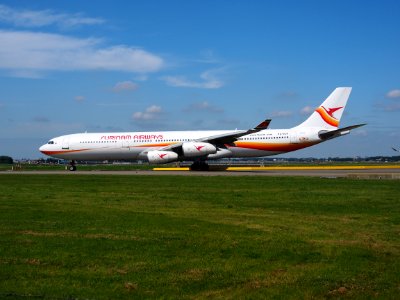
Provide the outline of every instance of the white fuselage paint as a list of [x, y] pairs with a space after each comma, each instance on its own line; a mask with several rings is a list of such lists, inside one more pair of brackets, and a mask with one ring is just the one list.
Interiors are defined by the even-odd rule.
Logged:
[[[212, 131], [177, 131], [155, 132], [132, 132], [110, 133], [84, 133], [67, 135], [54, 138], [47, 144], [43, 145], [39, 150], [43, 153], [50, 156], [62, 159], [75, 160], [120, 160], [124, 159], [135, 160], [141, 159], [146, 160], [145, 153], [152, 150], [156, 150], [172, 144], [193, 141], [206, 137], [224, 134], [233, 131], [227, 130], [214, 130]], [[291, 129], [268, 129], [240, 137], [237, 141], [229, 145], [223, 145], [227, 148], [221, 150], [222, 156], [215, 155], [211, 155], [206, 159], [216, 159], [224, 157], [257, 157], [273, 155], [292, 151], [304, 148], [322, 142], [317, 133], [324, 128], [293, 128]]]
[[[148, 132], [100, 133], [88, 133], [65, 135], [53, 139], [38, 149], [44, 154], [58, 158], [72, 160], [146, 160], [156, 163], [187, 160], [203, 160], [236, 157], [259, 157], [280, 154], [308, 147], [329, 139], [335, 138], [347, 134], [352, 130], [366, 124], [360, 124], [339, 128], [339, 123], [351, 91], [351, 87], [337, 87], [306, 120], [297, 126], [290, 129], [267, 129], [270, 120], [266, 120], [252, 129], [247, 130], [229, 131], [216, 130], [212, 131], [182, 131]], [[75, 169], [72, 161], [71, 163], [71, 169]], [[199, 156], [195, 157], [198, 150]]]

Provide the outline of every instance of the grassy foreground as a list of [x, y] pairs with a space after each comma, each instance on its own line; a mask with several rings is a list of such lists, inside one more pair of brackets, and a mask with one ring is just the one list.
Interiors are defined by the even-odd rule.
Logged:
[[[121, 171], [144, 170], [150, 170], [155, 167], [146, 163], [146, 164], [101, 164], [86, 165], [84, 164], [78, 164], [78, 169], [81, 171]], [[13, 167], [17, 170], [24, 171], [61, 171], [65, 170], [68, 165], [64, 165], [60, 164], [61, 165], [41, 164], [13, 164], [15, 165], [7, 164], [0, 164], [0, 171], [10, 171]]]
[[400, 186], [398, 181], [271, 177], [98, 176], [82, 175], [0, 175], [0, 298], [77, 299], [190, 298], [287, 298], [291, 299], [312, 298], [397, 298], [400, 291]]

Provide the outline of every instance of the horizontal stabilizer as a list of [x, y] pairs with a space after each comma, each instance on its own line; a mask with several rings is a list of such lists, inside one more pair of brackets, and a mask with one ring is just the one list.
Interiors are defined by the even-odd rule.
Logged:
[[365, 125], [367, 124], [357, 124], [359, 125], [354, 125], [346, 127], [331, 131], [320, 131], [318, 135], [322, 140], [326, 140], [349, 134], [351, 130]]

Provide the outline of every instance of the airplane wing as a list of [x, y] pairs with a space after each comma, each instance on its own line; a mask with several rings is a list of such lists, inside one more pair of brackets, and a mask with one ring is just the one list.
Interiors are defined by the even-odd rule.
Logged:
[[[263, 130], [267, 129], [272, 119], [266, 119], [255, 127], [251, 129], [247, 130], [236, 130], [228, 133], [206, 137], [199, 139], [195, 140], [195, 142], [204, 142], [216, 145], [230, 144], [236, 141], [240, 137], [257, 132]], [[171, 145], [158, 149], [166, 151], [176, 149], [182, 146], [182, 142], [178, 143]]]
[[198, 142], [207, 142], [213, 144], [228, 144], [233, 142], [237, 140], [237, 138], [263, 130], [267, 129], [271, 121], [271, 119], [267, 119], [262, 122], [252, 129], [246, 130], [237, 130], [230, 133], [219, 135], [207, 137], [196, 140]]
[[354, 125], [342, 128], [336, 130], [328, 131], [323, 131], [318, 134], [321, 139], [325, 140], [335, 138], [344, 135], [348, 134], [353, 129], [366, 125], [367, 124], [357, 124], [359, 125]]

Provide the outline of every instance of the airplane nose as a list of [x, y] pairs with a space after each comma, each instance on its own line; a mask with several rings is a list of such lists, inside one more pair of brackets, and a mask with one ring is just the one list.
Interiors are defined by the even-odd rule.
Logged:
[[46, 145], [42, 145], [39, 149], [40, 152], [44, 153]]

